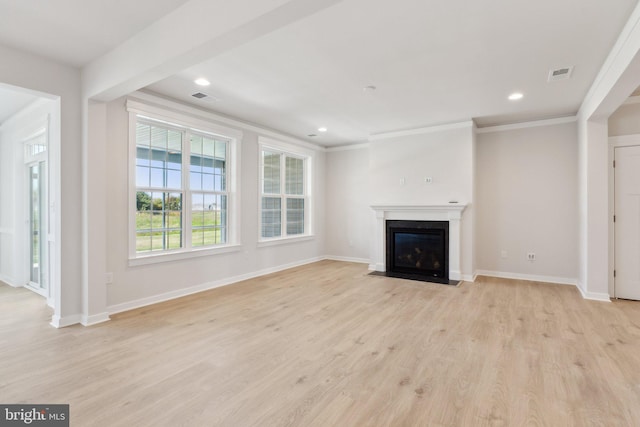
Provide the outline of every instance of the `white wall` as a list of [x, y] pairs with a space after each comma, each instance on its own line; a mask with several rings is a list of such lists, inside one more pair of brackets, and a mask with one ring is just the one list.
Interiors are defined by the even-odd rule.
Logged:
[[[478, 271], [509, 277], [520, 277], [537, 278], [576, 284], [578, 275], [578, 143], [576, 122], [549, 126], [544, 126], [479, 134], [477, 148], [477, 241], [476, 250]], [[536, 253], [536, 262], [531, 262], [526, 259], [527, 252]], [[507, 257], [502, 257], [502, 251], [506, 251]]]
[[[0, 127], [0, 201], [0, 268], [0, 279], [14, 286], [24, 286], [29, 280], [28, 260], [29, 240], [29, 234], [27, 222], [28, 212], [27, 204], [28, 196], [27, 170], [25, 164], [24, 141], [44, 125], [49, 129], [49, 142], [53, 145], [51, 139], [57, 138], [59, 117], [57, 101], [42, 98], [29, 105], [5, 121]], [[47, 176], [47, 182], [51, 180]]]
[[108, 271], [113, 273], [114, 279], [113, 284], [107, 285], [107, 304], [112, 312], [137, 306], [180, 294], [213, 284], [272, 270], [317, 259], [325, 254], [325, 228], [324, 223], [325, 201], [325, 153], [320, 150], [315, 153], [314, 168], [313, 208], [315, 237], [311, 240], [287, 243], [273, 246], [258, 247], [258, 218], [259, 162], [258, 134], [255, 129], [238, 127], [244, 134], [240, 144], [241, 196], [241, 251], [141, 266], [128, 267], [128, 113], [125, 108], [125, 98], [120, 98], [107, 104], [107, 182], [106, 195], [108, 215], [107, 226], [106, 266]]
[[60, 325], [76, 322], [81, 309], [81, 228], [77, 225], [81, 224], [81, 166], [81, 122], [80, 77], [79, 70], [36, 56], [5, 47], [0, 45], [0, 57], [2, 61], [0, 68], [0, 83], [7, 84], [36, 91], [38, 95], [59, 97], [61, 113], [61, 144], [59, 149], [49, 154], [53, 157], [51, 175], [60, 177], [62, 192], [57, 195], [53, 195], [56, 207], [54, 244], [59, 247], [60, 260], [54, 260], [53, 273], [59, 279], [61, 296], [55, 302], [53, 324]]
[[15, 207], [14, 203], [18, 177], [15, 170], [15, 147], [11, 142], [12, 136], [7, 132], [6, 127], [0, 126], [0, 202], [0, 245], [0, 280], [13, 286], [19, 286], [19, 281], [16, 276], [15, 266], [16, 262], [15, 257]]
[[620, 136], [625, 135], [640, 134], [640, 104], [631, 104], [627, 105], [623, 105], [610, 116], [608, 120], [608, 136]]
[[326, 225], [326, 253], [333, 258], [369, 262], [372, 213], [370, 206], [369, 181], [369, 145], [359, 145], [354, 148], [336, 150], [327, 152], [326, 193], [326, 207], [325, 211]]
[[[464, 277], [469, 279], [474, 273], [473, 258], [473, 217], [475, 208], [473, 199], [474, 159], [474, 140], [472, 123], [468, 122], [459, 126], [425, 129], [423, 133], [403, 136], [390, 136], [383, 139], [377, 138], [371, 144], [371, 152], [369, 172], [371, 205], [445, 205], [454, 200], [468, 205], [463, 214], [461, 225], [461, 270]], [[424, 177], [432, 177], [432, 183], [425, 183]]]

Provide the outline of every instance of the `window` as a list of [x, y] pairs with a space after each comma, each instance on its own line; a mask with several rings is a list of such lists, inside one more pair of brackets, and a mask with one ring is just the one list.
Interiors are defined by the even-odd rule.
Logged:
[[260, 239], [265, 240], [310, 235], [309, 194], [310, 185], [308, 172], [310, 168], [310, 156], [283, 150], [277, 146], [261, 145], [261, 166]]
[[138, 104], [127, 102], [135, 128], [132, 134], [132, 153], [135, 171], [132, 170], [132, 198], [134, 202], [130, 258], [144, 258], [152, 255], [190, 253], [195, 251], [210, 250], [237, 244], [233, 230], [234, 200], [233, 184], [235, 167], [232, 161], [235, 154], [235, 138], [207, 131], [203, 123], [197, 123], [197, 128], [175, 117], [168, 121], [165, 117], [157, 118], [148, 113], [140, 114]]

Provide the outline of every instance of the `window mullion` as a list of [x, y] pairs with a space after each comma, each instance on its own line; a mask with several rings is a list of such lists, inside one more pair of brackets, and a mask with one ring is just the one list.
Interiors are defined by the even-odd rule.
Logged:
[[281, 237], [287, 237], [287, 220], [286, 197], [286, 154], [281, 154], [280, 158], [281, 180], [281, 221], [282, 225], [281, 232]]
[[182, 150], [183, 154], [182, 165], [183, 172], [182, 181], [183, 200], [182, 207], [182, 231], [184, 248], [189, 251], [192, 247], [192, 235], [191, 228], [192, 220], [191, 215], [192, 195], [190, 187], [190, 172], [191, 152], [190, 135], [188, 131], [183, 131], [183, 145]]

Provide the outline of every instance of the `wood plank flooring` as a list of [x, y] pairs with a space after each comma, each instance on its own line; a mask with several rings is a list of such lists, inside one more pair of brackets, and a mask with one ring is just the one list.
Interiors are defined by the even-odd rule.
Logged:
[[70, 403], [72, 426], [565, 426], [640, 426], [640, 303], [627, 301], [604, 303], [583, 300], [575, 287], [487, 278], [455, 287], [367, 275], [365, 265], [324, 261], [118, 315], [109, 322], [89, 328], [78, 326], [57, 330], [47, 325], [51, 314], [41, 298], [25, 290], [0, 286], [0, 403]]

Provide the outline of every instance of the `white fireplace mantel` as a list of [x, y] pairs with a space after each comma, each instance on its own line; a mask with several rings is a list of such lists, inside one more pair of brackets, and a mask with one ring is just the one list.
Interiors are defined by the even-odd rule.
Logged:
[[376, 271], [386, 272], [386, 258], [385, 254], [386, 242], [386, 220], [435, 221], [449, 221], [449, 280], [461, 280], [460, 257], [461, 248], [460, 237], [460, 222], [463, 212], [467, 205], [458, 203], [459, 204], [433, 205], [374, 205], [370, 207], [376, 212], [377, 223], [376, 227], [373, 266]]

